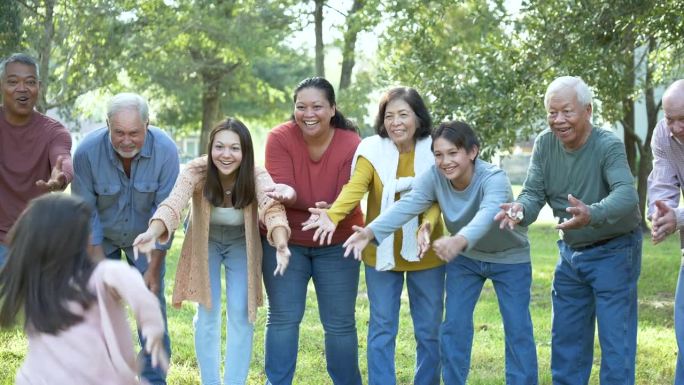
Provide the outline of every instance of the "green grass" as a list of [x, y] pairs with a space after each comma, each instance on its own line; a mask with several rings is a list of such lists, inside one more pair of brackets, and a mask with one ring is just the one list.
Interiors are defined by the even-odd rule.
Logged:
[[[642, 271], [639, 287], [639, 332], [637, 366], [637, 385], [671, 384], [677, 352], [673, 328], [673, 299], [680, 259], [679, 241], [671, 237], [656, 248], [645, 238]], [[533, 259], [532, 313], [539, 360], [540, 384], [551, 384], [549, 367], [550, 353], [550, 322], [551, 316], [550, 287], [557, 254], [555, 243], [557, 234], [550, 224], [534, 224], [530, 231]], [[502, 326], [495, 295], [491, 284], [487, 282], [473, 318], [476, 328], [469, 385], [504, 385], [504, 342]], [[314, 289], [310, 284], [306, 312], [301, 328], [300, 344], [295, 384], [331, 384], [326, 371], [323, 349], [323, 333], [318, 316]], [[169, 384], [199, 384], [199, 376], [194, 354], [192, 331], [193, 305], [187, 304], [180, 310], [169, 308], [169, 321], [174, 352], [169, 378]], [[397, 341], [397, 355], [396, 360], [398, 384], [412, 384], [415, 345], [405, 292], [402, 301], [400, 332]], [[20, 365], [26, 350], [26, 340], [20, 330], [0, 331], [0, 385], [12, 384], [16, 369]], [[263, 346], [265, 309], [260, 309], [256, 327], [253, 358], [248, 384], [265, 384]], [[365, 353], [368, 318], [368, 301], [362, 276], [357, 303], [357, 322], [359, 341], [359, 360], [364, 381], [367, 376]], [[172, 286], [182, 234], [178, 234], [167, 262], [167, 285]], [[590, 384], [598, 384], [600, 353], [597, 344]], [[167, 301], [170, 301], [171, 287], [167, 287]]]

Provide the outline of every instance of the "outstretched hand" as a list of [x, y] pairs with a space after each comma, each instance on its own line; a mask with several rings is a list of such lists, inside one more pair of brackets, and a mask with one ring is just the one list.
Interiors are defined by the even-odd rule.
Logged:
[[336, 226], [327, 214], [327, 209], [315, 208], [308, 208], [309, 211], [315, 220], [302, 226], [302, 231], [307, 231], [312, 229], [316, 229], [312, 238], [315, 243], [320, 240], [319, 244], [321, 245], [325, 244], [330, 245], [332, 240], [333, 235], [336, 229]]
[[[304, 227], [308, 225], [317, 221], [318, 219], [318, 214], [316, 214], [312, 213], [311, 215], [305, 222], [301, 223], [301, 226]], [[315, 202], [315, 208], [322, 209], [328, 209], [333, 205], [323, 201], [317, 201], [319, 202]]]
[[265, 189], [264, 191], [268, 197], [277, 201], [287, 206], [295, 202], [296, 200], [296, 191], [290, 186], [285, 184], [277, 183], [272, 186]]
[[418, 255], [421, 260], [429, 249], [431, 244], [430, 242], [430, 238], [432, 230], [432, 226], [428, 221], [420, 227], [417, 234]]
[[509, 230], [513, 230], [515, 226], [521, 222], [521, 219], [519, 219], [519, 215], [523, 213], [523, 208], [522, 204], [515, 202], [509, 203], [504, 203], [500, 205], [501, 210], [494, 216], [494, 221], [498, 221], [501, 223], [499, 225], [500, 229], [508, 228]]
[[155, 247], [157, 241], [157, 237], [153, 233], [151, 227], [145, 232], [138, 235], [135, 239], [132, 245], [135, 260], [138, 259], [140, 254], [144, 254], [147, 258], [148, 264], [151, 258], [151, 252]]
[[444, 236], [437, 240], [433, 244], [433, 248], [437, 256], [442, 260], [446, 262], [449, 262], [457, 257], [467, 246], [467, 239], [461, 235], [457, 235], [451, 236]]
[[274, 276], [280, 275], [283, 276], [288, 266], [291, 253], [286, 243], [282, 245], [278, 245], [276, 249], [276, 258], [277, 264], [276, 268], [273, 273]]
[[145, 335], [146, 342], [145, 347], [146, 352], [150, 354], [152, 366], [156, 368], [160, 368], [165, 374], [168, 370], [169, 364], [169, 358], [164, 348], [163, 341], [163, 330], [157, 331], [153, 333], [148, 333], [148, 335]]
[[570, 206], [566, 208], [566, 212], [572, 214], [572, 218], [556, 225], [556, 229], [560, 230], [579, 229], [589, 224], [591, 220], [591, 215], [589, 209], [589, 207], [580, 200], [576, 198], [571, 194], [568, 194], [568, 201]]
[[355, 225], [351, 227], [355, 232], [344, 242], [343, 246], [345, 249], [344, 257], [348, 257], [351, 253], [355, 259], [359, 261], [362, 259], [362, 252], [371, 240], [375, 238], [375, 237], [371, 229]]
[[56, 191], [61, 190], [65, 187], [66, 183], [66, 175], [63, 171], [63, 162], [65, 157], [61, 155], [57, 157], [55, 165], [52, 170], [50, 177], [47, 181], [41, 180], [36, 181], [35, 184], [46, 191]]

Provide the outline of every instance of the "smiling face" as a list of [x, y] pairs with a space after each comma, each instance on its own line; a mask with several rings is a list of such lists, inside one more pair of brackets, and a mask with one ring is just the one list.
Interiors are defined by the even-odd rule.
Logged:
[[463, 190], [468, 187], [471, 181], [474, 169], [474, 161], [478, 152], [477, 146], [468, 151], [464, 148], [460, 148], [455, 145], [444, 137], [438, 137], [433, 142], [433, 152], [436, 166], [441, 173], [450, 181], [453, 187], [459, 190]]
[[239, 168], [241, 164], [243, 156], [242, 148], [240, 138], [237, 133], [229, 130], [221, 130], [215, 134], [211, 149], [211, 158], [221, 177], [226, 177], [235, 173]]
[[389, 137], [398, 148], [400, 152], [413, 150], [414, 145], [414, 137], [416, 132], [417, 122], [415, 113], [408, 103], [400, 97], [387, 103], [384, 116], [384, 127]]
[[6, 119], [11, 125], [23, 125], [28, 123], [30, 119], [37, 101], [40, 88], [40, 83], [38, 79], [35, 67], [19, 62], [14, 62], [7, 64], [3, 78], [0, 80], [2, 88], [3, 105]]
[[568, 150], [575, 150], [581, 147], [585, 143], [591, 132], [591, 125], [590, 120], [592, 109], [591, 104], [586, 105], [582, 105], [578, 102], [575, 90], [571, 88], [563, 88], [549, 95], [547, 110], [547, 121], [552, 131]]
[[142, 120], [142, 117], [137, 109], [127, 108], [118, 111], [109, 117], [107, 122], [110, 134], [110, 139], [113, 147], [116, 152], [121, 158], [128, 159], [135, 157], [140, 151], [144, 145], [148, 123]]
[[335, 106], [330, 103], [323, 91], [313, 87], [309, 87], [299, 90], [296, 95], [294, 114], [295, 122], [297, 123], [305, 137], [320, 137], [328, 134], [331, 128], [330, 122], [335, 113]]

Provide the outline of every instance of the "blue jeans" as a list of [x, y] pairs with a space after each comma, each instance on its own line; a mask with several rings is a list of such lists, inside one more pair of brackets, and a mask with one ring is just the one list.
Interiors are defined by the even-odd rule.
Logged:
[[298, 348], [299, 328], [305, 309], [308, 282], [313, 279], [318, 302], [319, 316], [325, 332], [325, 353], [328, 373], [334, 385], [362, 385], [358, 361], [358, 344], [355, 320], [355, 307], [358, 288], [360, 263], [352, 258], [343, 258], [344, 250], [340, 244], [322, 247], [309, 247], [290, 245], [291, 256], [287, 270], [283, 276], [273, 276], [276, 265], [275, 249], [263, 238], [263, 275], [269, 305], [265, 341], [265, 369], [268, 385], [291, 385], [294, 376]]
[[425, 270], [404, 272], [390, 271], [377, 271], [371, 266], [365, 266], [365, 275], [370, 307], [370, 316], [367, 340], [368, 385], [396, 385], [395, 362], [395, 345], [399, 322], [399, 312], [405, 275], [416, 343], [416, 364], [413, 385], [439, 385], [441, 367], [439, 349], [439, 330], [443, 313], [445, 267], [441, 266]]
[[4, 265], [7, 253], [7, 251], [8, 251], [6, 246], [2, 244], [0, 244], [0, 267], [1, 269]]
[[[147, 380], [152, 385], [166, 385], [166, 374], [161, 369], [152, 367], [151, 356], [144, 351], [145, 341], [141, 334], [140, 329], [137, 330], [141, 348], [139, 359], [144, 363], [144, 367], [142, 371], [141, 376]], [[164, 338], [164, 347], [170, 359], [171, 353], [170, 339], [168, 334], [168, 330], [164, 289], [165, 264], [162, 264], [159, 281], [160, 285], [159, 293], [156, 294], [159, 301], [165, 327]], [[146, 266], [146, 263], [140, 262], [146, 258], [143, 256], [137, 260], [137, 264], [134, 259], [132, 247], [128, 247], [123, 249], [117, 249], [106, 256], [108, 259], [121, 260], [121, 251], [124, 250], [128, 264], [135, 267], [140, 271], [141, 275], [145, 273], [145, 270], [141, 270], [140, 266]]]
[[473, 312], [486, 279], [491, 279], [497, 296], [499, 308], [502, 317], [505, 336], [506, 385], [534, 385], [538, 383], [537, 357], [533, 333], [533, 327], [529, 310], [531, 281], [531, 263], [508, 264], [483, 262], [460, 255], [446, 266], [446, 315], [441, 330], [441, 347], [444, 385], [461, 385], [466, 383], [469, 371], [474, 330], [473, 319]]
[[680, 268], [675, 296], [675, 309], [674, 314], [675, 328], [675, 332], [678, 349], [675, 377], [674, 384], [677, 385], [684, 385], [684, 263], [680, 267]]
[[224, 266], [226, 278], [226, 348], [224, 370], [224, 385], [244, 385], [247, 379], [252, 351], [252, 342], [254, 326], [248, 319], [247, 290], [247, 258], [244, 231], [244, 226], [224, 226], [210, 225], [208, 249], [209, 277], [212, 307], [210, 309], [200, 304], [194, 319], [195, 337], [195, 349], [203, 385], [220, 385], [221, 337], [221, 266]]
[[635, 364], [637, 333], [637, 283], [640, 273], [642, 242], [642, 232], [638, 229], [597, 246], [573, 249], [562, 240], [558, 241], [560, 257], [555, 270], [552, 291], [552, 303], [553, 307], [551, 368], [553, 385], [580, 385], [588, 383], [592, 367], [595, 326], [597, 322], [601, 356], [600, 385], [631, 385], [635, 383]]

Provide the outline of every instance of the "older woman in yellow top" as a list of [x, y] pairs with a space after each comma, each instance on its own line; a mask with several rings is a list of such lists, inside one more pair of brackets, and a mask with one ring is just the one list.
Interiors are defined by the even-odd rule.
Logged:
[[288, 186], [275, 184], [266, 170], [255, 166], [252, 141], [248, 129], [237, 119], [229, 118], [216, 126], [210, 133], [208, 155], [192, 160], [181, 173], [169, 197], [162, 202], [150, 221], [149, 229], [135, 239], [136, 252], [151, 249], [157, 240], [166, 242], [180, 224], [182, 211], [192, 199], [192, 209], [176, 273], [173, 297], [173, 306], [178, 306], [185, 300], [198, 302], [197, 313], [194, 320], [195, 346], [202, 384], [220, 384], [221, 330], [221, 265], [226, 271], [226, 347], [223, 384], [246, 384], [251, 358], [253, 332], [257, 306], [262, 305], [262, 247], [258, 227], [260, 221], [266, 226], [268, 243], [276, 247], [277, 267], [273, 274], [283, 274], [288, 264], [290, 253], [287, 244], [290, 232], [284, 208], [279, 201], [295, 198], [295, 190]]
[[[431, 241], [443, 236], [443, 227], [439, 207], [435, 204], [424, 213], [410, 221], [378, 246], [367, 247], [363, 253], [366, 282], [370, 306], [370, 320], [367, 341], [368, 385], [396, 385], [394, 358], [403, 283], [406, 278], [411, 313], [417, 346], [414, 385], [438, 385], [440, 381], [439, 327], [442, 320], [444, 292], [444, 264], [429, 247]], [[414, 88], [398, 87], [386, 92], [381, 99], [375, 123], [376, 135], [364, 139], [358, 147], [352, 167], [353, 174], [334, 203], [328, 208], [311, 208], [312, 217], [304, 225], [303, 230], [316, 228], [313, 241], [329, 242], [338, 222], [357, 205], [368, 191], [366, 222], [370, 222], [389, 207], [402, 195], [410, 191], [413, 178], [429, 168], [434, 163], [431, 148], [431, 117], [419, 93]]]

